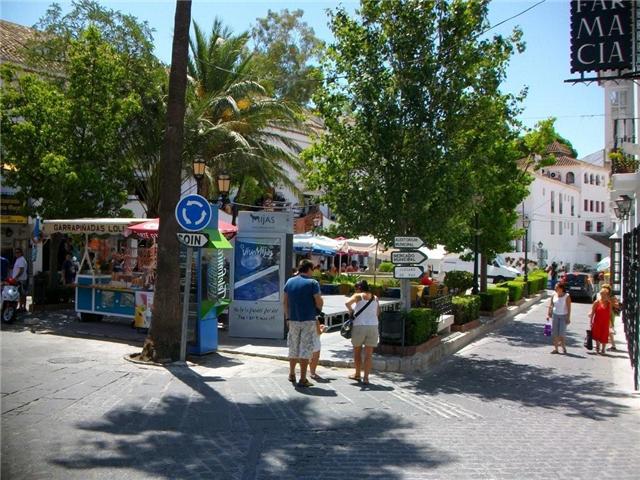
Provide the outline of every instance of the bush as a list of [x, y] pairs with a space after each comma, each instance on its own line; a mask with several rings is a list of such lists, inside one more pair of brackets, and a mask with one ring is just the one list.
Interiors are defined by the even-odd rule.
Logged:
[[480, 302], [480, 298], [476, 295], [464, 295], [462, 296], [454, 296], [452, 299], [454, 319], [454, 323], [457, 325], [462, 325], [479, 318]]
[[520, 300], [523, 296], [524, 290], [524, 283], [519, 281], [508, 281], [497, 285], [497, 287], [502, 288], [507, 288], [509, 292], [509, 297], [508, 295], [509, 302], [516, 302]]
[[437, 312], [434, 310], [426, 308], [416, 308], [407, 312], [406, 323], [406, 345], [411, 346], [418, 345], [423, 343], [433, 336], [437, 334], [438, 320], [439, 316]]
[[483, 311], [493, 312], [506, 305], [509, 295], [509, 290], [506, 288], [492, 287], [485, 292], [481, 292], [479, 295], [481, 303], [479, 308]]
[[382, 262], [378, 268], [379, 272], [392, 272], [394, 267], [393, 263], [389, 262]]
[[464, 293], [465, 291], [473, 286], [473, 274], [469, 272], [463, 271], [450, 271], [452, 272], [447, 272], [444, 281], [445, 286], [449, 289], [450, 292], [454, 294], [459, 293]]

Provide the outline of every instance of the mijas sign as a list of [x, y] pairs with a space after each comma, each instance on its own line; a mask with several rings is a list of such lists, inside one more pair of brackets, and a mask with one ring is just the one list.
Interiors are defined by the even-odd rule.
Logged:
[[633, 65], [633, 38], [632, 17], [635, 10], [635, 2], [631, 0], [571, 0], [571, 72], [602, 71], [616, 69], [631, 69]]

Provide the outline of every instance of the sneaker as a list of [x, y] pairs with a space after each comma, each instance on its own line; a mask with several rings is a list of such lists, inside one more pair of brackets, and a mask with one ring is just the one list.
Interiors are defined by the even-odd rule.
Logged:
[[302, 380], [298, 381], [297, 386], [303, 388], [307, 388], [313, 386], [313, 384], [307, 379]]

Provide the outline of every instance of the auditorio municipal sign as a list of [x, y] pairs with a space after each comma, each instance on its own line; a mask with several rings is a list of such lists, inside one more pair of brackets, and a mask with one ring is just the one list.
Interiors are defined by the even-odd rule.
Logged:
[[581, 72], [628, 69], [633, 68], [633, 24], [632, 20], [636, 7], [635, 2], [631, 0], [571, 0], [571, 72]]

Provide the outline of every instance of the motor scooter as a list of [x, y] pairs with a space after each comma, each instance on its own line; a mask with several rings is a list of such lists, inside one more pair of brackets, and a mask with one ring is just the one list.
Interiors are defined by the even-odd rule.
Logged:
[[3, 323], [10, 323], [14, 321], [16, 316], [20, 295], [18, 285], [16, 280], [12, 278], [8, 278], [5, 282], [2, 283], [2, 290], [0, 296], [1, 299], [0, 316]]

